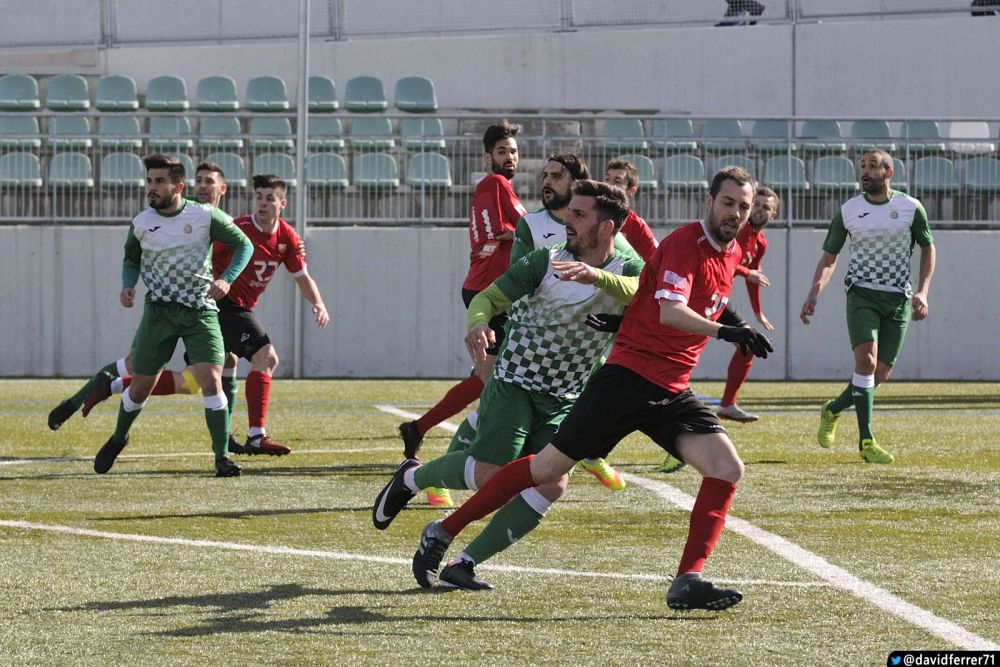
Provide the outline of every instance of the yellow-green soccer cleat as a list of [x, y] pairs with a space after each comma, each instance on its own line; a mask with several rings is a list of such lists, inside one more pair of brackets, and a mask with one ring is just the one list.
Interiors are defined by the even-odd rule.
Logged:
[[428, 502], [432, 507], [450, 508], [454, 506], [453, 502], [448, 489], [437, 487], [429, 487], [425, 489]]
[[597, 478], [600, 483], [607, 488], [613, 491], [621, 491], [627, 486], [619, 472], [612, 467], [603, 459], [598, 459], [585, 459], [580, 461], [579, 464], [582, 468]]
[[894, 457], [879, 446], [874, 439], [862, 439], [860, 446], [860, 455], [867, 463], [890, 464], [894, 462]]
[[658, 467], [654, 469], [654, 472], [666, 473], [668, 474], [676, 472], [682, 469], [686, 464], [681, 460], [668, 453], [662, 464]]
[[824, 448], [830, 448], [833, 444], [835, 440], [836, 423], [840, 415], [832, 412], [827, 408], [833, 401], [826, 402], [822, 407], [821, 412], [820, 424], [817, 436], [819, 445]]

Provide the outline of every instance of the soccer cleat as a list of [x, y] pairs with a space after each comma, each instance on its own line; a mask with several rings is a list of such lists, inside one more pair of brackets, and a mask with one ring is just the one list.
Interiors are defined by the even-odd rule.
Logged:
[[94, 462], [94, 469], [96, 473], [103, 474], [109, 471], [113, 465], [117, 457], [127, 444], [129, 438], [127, 436], [124, 442], [118, 442], [113, 435], [109, 439], [96, 455]]
[[111, 381], [114, 379], [108, 371], [100, 371], [94, 378], [94, 386], [90, 388], [90, 392], [83, 401], [83, 409], [80, 414], [86, 417], [97, 404], [107, 400], [111, 395]]
[[439, 579], [441, 586], [469, 590], [493, 590], [494, 586], [487, 582], [479, 579], [476, 575], [473, 562], [465, 559], [460, 559], [447, 565], [440, 570]]
[[608, 464], [605, 459], [600, 458], [598, 459], [585, 459], [580, 461], [578, 465], [598, 479], [602, 485], [613, 491], [619, 491], [625, 488], [626, 484], [620, 473]]
[[401, 437], [404, 443], [404, 459], [418, 459], [417, 455], [422, 445], [423, 436], [418, 431], [416, 421], [408, 421], [400, 424], [398, 428]]
[[830, 448], [833, 444], [835, 440], [836, 423], [840, 415], [836, 413], [831, 412], [828, 408], [833, 401], [831, 400], [824, 404], [821, 409], [821, 415], [820, 424], [817, 436], [819, 445], [824, 448]]
[[866, 463], [886, 464], [890, 464], [894, 462], [894, 457], [879, 446], [874, 439], [862, 439], [859, 447], [860, 455]]
[[291, 450], [290, 448], [274, 441], [265, 434], [249, 437], [242, 449], [242, 453], [249, 455], [264, 455], [281, 456], [289, 454]]
[[449, 508], [454, 506], [453, 502], [448, 489], [437, 487], [429, 487], [424, 489], [427, 495], [427, 499], [429, 504], [434, 507]]
[[699, 572], [689, 572], [675, 578], [667, 592], [667, 604], [670, 609], [681, 611], [700, 609], [719, 611], [732, 607], [742, 600], [742, 594], [736, 590], [719, 588], [711, 582], [702, 578]]
[[66, 420], [67, 420], [76, 412], [77, 408], [68, 400], [64, 400], [51, 411], [48, 416], [48, 427], [54, 431], [59, 429]]
[[662, 464], [658, 467], [654, 469], [654, 472], [666, 473], [668, 474], [676, 472], [682, 469], [686, 465], [685, 462], [668, 453]]
[[245, 447], [236, 440], [234, 436], [230, 433], [228, 447], [228, 452], [232, 454], [246, 454], [248, 453]]
[[422, 532], [419, 546], [413, 557], [412, 564], [412, 571], [420, 587], [429, 588], [438, 580], [438, 570], [445, 553], [453, 538], [446, 533], [440, 525], [442, 521], [433, 521], [426, 525]]
[[728, 406], [723, 406], [718, 409], [716, 413], [719, 418], [732, 420], [743, 423], [749, 423], [759, 420], [759, 415], [747, 412], [734, 403]]
[[375, 528], [381, 530], [387, 528], [398, 514], [416, 494], [406, 487], [403, 481], [405, 472], [410, 469], [420, 465], [416, 459], [406, 459], [395, 470], [392, 477], [375, 499], [372, 511], [372, 520]]
[[227, 457], [223, 457], [215, 460], [216, 473], [215, 477], [237, 477], [241, 475], [241, 467]]

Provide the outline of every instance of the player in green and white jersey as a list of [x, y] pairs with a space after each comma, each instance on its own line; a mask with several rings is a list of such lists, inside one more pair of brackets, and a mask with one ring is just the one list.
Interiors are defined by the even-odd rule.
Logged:
[[[224, 212], [214, 207], [183, 199], [185, 169], [175, 157], [152, 155], [145, 158], [148, 208], [133, 218], [125, 245], [120, 302], [127, 309], [134, 305], [136, 284], [141, 276], [147, 288], [143, 313], [132, 347], [132, 381], [128, 390], [123, 393], [115, 432], [95, 457], [95, 472], [106, 473], [128, 441], [129, 431], [175, 349], [178, 339], [183, 340], [195, 376], [202, 391], [206, 419], [216, 459], [216, 475], [222, 477], [238, 476], [241, 470], [227, 456], [229, 436], [229, 414], [221, 380], [224, 350], [215, 300], [226, 295], [230, 286], [246, 265], [253, 251], [253, 245]], [[233, 260], [219, 278], [212, 280], [212, 241], [219, 241], [233, 249]]]
[[[814, 313], [819, 293], [829, 281], [836, 267], [838, 256], [848, 236], [851, 240], [851, 256], [845, 281], [847, 290], [847, 323], [855, 360], [853, 378], [841, 395], [822, 405], [818, 443], [827, 449], [834, 443], [836, 421], [842, 411], [854, 405], [859, 427], [859, 448], [862, 459], [870, 463], [891, 464], [895, 458], [878, 445], [871, 428], [875, 388], [888, 379], [902, 346], [909, 321], [924, 319], [928, 313], [928, 293], [936, 259], [936, 251], [924, 208], [918, 200], [890, 187], [894, 162], [887, 152], [877, 149], [864, 153], [860, 165], [860, 180], [864, 193], [845, 202], [834, 217], [826, 238], [810, 291], [803, 305], [800, 318], [806, 325]], [[922, 249], [917, 290], [913, 291], [910, 280], [912, 251], [915, 243]]]

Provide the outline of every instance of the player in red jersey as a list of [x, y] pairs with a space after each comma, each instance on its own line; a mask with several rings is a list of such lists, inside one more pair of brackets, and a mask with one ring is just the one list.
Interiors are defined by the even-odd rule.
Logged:
[[[648, 224], [632, 208], [622, 228], [621, 232], [633, 248], [647, 263], [658, 245]], [[607, 164], [604, 181], [609, 184], [616, 185], [625, 190], [631, 203], [638, 189], [639, 179], [638, 169], [630, 162], [622, 159], [614, 159]]]
[[480, 490], [444, 520], [431, 522], [425, 528], [413, 560], [413, 573], [422, 586], [432, 585], [449, 543], [470, 523], [493, 512], [525, 489], [562, 479], [579, 460], [587, 456], [606, 457], [623, 437], [638, 430], [700, 472], [704, 477], [691, 513], [689, 531], [677, 574], [666, 596], [669, 608], [681, 610], [698, 608], [721, 610], [738, 603], [743, 597], [738, 591], [718, 588], [700, 574], [722, 531], [728, 509], [744, 467], [735, 448], [715, 414], [691, 393], [688, 380], [710, 335], [734, 342], [764, 358], [772, 349], [768, 338], [751, 328], [722, 327], [716, 321], [728, 301], [733, 275], [743, 253], [733, 240], [751, 212], [755, 184], [750, 174], [736, 167], [727, 167], [714, 176], [706, 200], [707, 218], [683, 226], [664, 239], [641, 274], [638, 291], [628, 307], [607, 363], [595, 374], [550, 443], [539, 454], [518, 459], [501, 468]]

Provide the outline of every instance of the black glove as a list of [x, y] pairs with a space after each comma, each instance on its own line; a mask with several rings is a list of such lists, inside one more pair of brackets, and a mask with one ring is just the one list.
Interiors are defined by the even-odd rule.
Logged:
[[767, 337], [749, 326], [745, 327], [722, 326], [718, 332], [718, 338], [738, 345], [745, 356], [750, 351], [755, 357], [766, 358], [769, 352], [773, 352], [772, 344]]
[[622, 315], [603, 313], [605, 314], [592, 314], [588, 314], [585, 324], [593, 329], [603, 332], [608, 332], [612, 333], [617, 332], [623, 319]]

